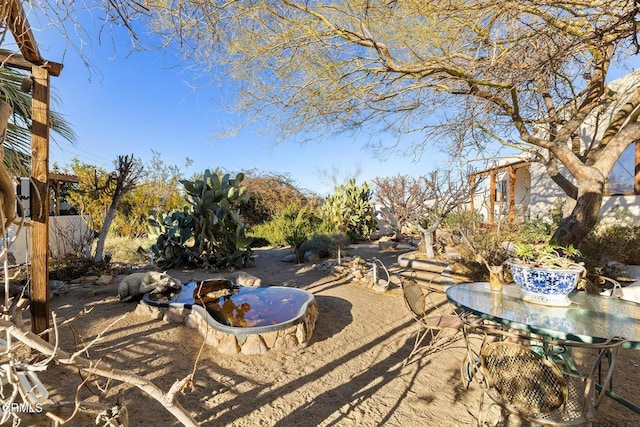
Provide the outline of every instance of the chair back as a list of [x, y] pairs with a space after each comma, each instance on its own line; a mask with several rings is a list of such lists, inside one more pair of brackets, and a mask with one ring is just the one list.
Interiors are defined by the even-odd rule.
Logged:
[[550, 413], [561, 407], [566, 402], [568, 391], [566, 381], [562, 373], [556, 365], [527, 347], [517, 343], [500, 341], [487, 344], [481, 351], [481, 366], [489, 387], [493, 388], [499, 395], [504, 402], [526, 415]]
[[425, 315], [426, 309], [425, 294], [417, 281], [407, 278], [402, 278], [401, 283], [405, 302], [407, 306], [413, 314], [416, 319], [420, 319]]

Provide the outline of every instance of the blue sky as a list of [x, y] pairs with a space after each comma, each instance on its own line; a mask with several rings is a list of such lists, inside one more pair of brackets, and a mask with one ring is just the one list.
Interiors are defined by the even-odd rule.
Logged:
[[[252, 169], [289, 175], [299, 187], [325, 195], [333, 191], [332, 175], [340, 183], [357, 173], [358, 182], [399, 174], [418, 176], [437, 168], [446, 168], [447, 158], [435, 148], [424, 154], [418, 162], [398, 151], [389, 154], [387, 159], [379, 159], [365, 147], [370, 137], [339, 136], [326, 138], [317, 142], [301, 144], [296, 141], [287, 141], [276, 144], [277, 135], [263, 135], [260, 130], [264, 126], [258, 122], [233, 137], [221, 138], [215, 136], [243, 118], [226, 111], [223, 106], [228, 89], [221, 84], [192, 89], [198, 77], [185, 69], [191, 64], [181, 61], [178, 51], [132, 51], [129, 37], [123, 29], [114, 29], [113, 38], [103, 32], [101, 45], [96, 41], [100, 23], [96, 16], [81, 19], [92, 43], [83, 50], [95, 69], [90, 69], [57, 31], [38, 21], [31, 14], [30, 21], [44, 58], [65, 64], [62, 74], [51, 79], [53, 92], [60, 101], [54, 107], [66, 117], [78, 135], [78, 142], [73, 145], [63, 141], [51, 144], [50, 164], [66, 165], [73, 158], [111, 170], [118, 155], [132, 154], [148, 163], [154, 149], [166, 164], [183, 167], [188, 156], [194, 163], [183, 171], [185, 177], [217, 167], [230, 172]], [[390, 135], [387, 142], [383, 134], [382, 141], [392, 145], [396, 138]], [[1, 47], [16, 50], [13, 46]]]
[[118, 155], [132, 154], [146, 162], [152, 158], [152, 150], [159, 152], [164, 163], [183, 167], [188, 156], [194, 163], [184, 170], [184, 177], [218, 167], [230, 172], [256, 168], [260, 172], [274, 172], [289, 175], [299, 187], [324, 195], [332, 193], [333, 185], [330, 177], [335, 176], [340, 183], [357, 173], [358, 182], [400, 173], [417, 176], [438, 167], [433, 161], [435, 152], [427, 156], [431, 160], [416, 162], [400, 153], [392, 153], [388, 159], [379, 159], [366, 149], [366, 140], [351, 136], [329, 137], [317, 142], [301, 144], [295, 141], [276, 142], [276, 135], [260, 134], [261, 123], [256, 123], [233, 137], [221, 138], [215, 136], [241, 118], [224, 110], [223, 104], [225, 88], [219, 85], [192, 89], [196, 75], [184, 70], [189, 65], [180, 60], [178, 51], [133, 51], [125, 33], [117, 31], [115, 39], [104, 37], [107, 42], [102, 45], [95, 42], [96, 28], [88, 27], [94, 41], [86, 56], [99, 72], [88, 68], [72, 48], [65, 49], [64, 39], [55, 31], [37, 31], [36, 36], [44, 59], [64, 63], [64, 68], [60, 76], [51, 78], [52, 91], [60, 101], [53, 107], [63, 113], [78, 135], [78, 141], [74, 146], [64, 141], [50, 144], [50, 164], [66, 165], [73, 158], [111, 170]]

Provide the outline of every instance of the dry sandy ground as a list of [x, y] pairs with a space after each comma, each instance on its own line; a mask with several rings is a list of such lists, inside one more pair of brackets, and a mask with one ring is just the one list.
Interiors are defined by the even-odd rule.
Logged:
[[[91, 340], [117, 317], [127, 314], [90, 351], [91, 357], [144, 376], [166, 391], [178, 379], [185, 377], [195, 367], [196, 389], [178, 397], [181, 403], [203, 426], [475, 426], [479, 397], [477, 386], [466, 389], [462, 386], [459, 369], [464, 353], [462, 342], [403, 367], [403, 361], [412, 348], [416, 326], [405, 307], [395, 279], [395, 287], [382, 295], [354, 284], [344, 283], [327, 273], [307, 264], [297, 265], [279, 261], [288, 251], [284, 249], [257, 249], [254, 264], [245, 271], [263, 279], [263, 284], [295, 286], [312, 292], [317, 297], [319, 316], [312, 341], [308, 347], [292, 353], [271, 353], [263, 356], [223, 355], [208, 347], [197, 361], [202, 339], [196, 331], [179, 324], [165, 322], [134, 314], [136, 303], [119, 303], [116, 296], [116, 283], [102, 287], [86, 286], [53, 298], [51, 307], [61, 319], [72, 316], [84, 307], [93, 308], [93, 313], [74, 322], [76, 338], [68, 327], [62, 330], [61, 346], [72, 351], [75, 342]], [[114, 383], [107, 385], [107, 396], [113, 400], [118, 390], [123, 390], [131, 426], [170, 426], [179, 424], [163, 407], [136, 388]], [[640, 352], [626, 349], [619, 361], [616, 387], [640, 402]], [[61, 366], [55, 366], [39, 375], [51, 387], [54, 400], [70, 400], [82, 379], [77, 372]], [[616, 426], [640, 426], [640, 416], [605, 398], [599, 425]], [[396, 261], [400, 251], [378, 252], [375, 245], [359, 245], [350, 253], [381, 258], [394, 274], [398, 272]], [[168, 272], [184, 282], [211, 276], [202, 271], [173, 271]], [[85, 397], [99, 390], [95, 384], [80, 387], [80, 396]], [[89, 419], [79, 417], [68, 425], [94, 425]]]

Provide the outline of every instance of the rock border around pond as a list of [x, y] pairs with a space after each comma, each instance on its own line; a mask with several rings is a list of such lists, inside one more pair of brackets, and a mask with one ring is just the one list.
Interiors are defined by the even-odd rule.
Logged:
[[263, 333], [259, 333], [243, 335], [237, 335], [216, 330], [209, 325], [207, 321], [200, 313], [189, 308], [165, 307], [152, 306], [141, 300], [134, 311], [138, 315], [147, 316], [173, 323], [182, 323], [188, 327], [196, 329], [204, 339], [206, 344], [216, 349], [221, 354], [233, 354], [260, 355], [272, 351], [294, 351], [306, 347], [311, 340], [318, 315], [317, 303], [314, 298], [308, 305], [306, 313], [299, 322], [285, 329]]

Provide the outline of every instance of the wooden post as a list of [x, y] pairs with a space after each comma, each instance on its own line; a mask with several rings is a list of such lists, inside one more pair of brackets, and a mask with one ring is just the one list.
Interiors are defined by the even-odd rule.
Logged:
[[496, 182], [496, 170], [492, 169], [490, 172], [490, 184], [489, 217], [489, 224], [495, 224], [495, 214], [496, 192], [497, 187]]
[[514, 222], [516, 215], [515, 197], [515, 193], [516, 175], [514, 167], [511, 164], [508, 169], [509, 183], [509, 202], [508, 200], [509, 206], [508, 216], [510, 222]]
[[640, 140], [634, 141], [635, 147], [635, 159], [634, 190], [634, 194], [640, 194]]
[[34, 80], [32, 104], [32, 144], [31, 177], [32, 182], [31, 211], [32, 226], [31, 231], [31, 263], [32, 267], [31, 290], [31, 301], [32, 331], [37, 334], [49, 328], [49, 259], [48, 255], [49, 241], [49, 203], [48, 174], [49, 152], [49, 122], [50, 78], [48, 70], [39, 66], [32, 66], [32, 73]]
[[476, 176], [471, 174], [470, 179], [470, 212], [474, 214], [474, 200], [475, 190]]

